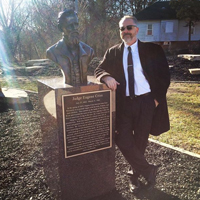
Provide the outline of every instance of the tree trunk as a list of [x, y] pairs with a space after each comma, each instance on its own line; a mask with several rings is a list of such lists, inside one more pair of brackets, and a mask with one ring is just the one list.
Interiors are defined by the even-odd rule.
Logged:
[[189, 21], [189, 27], [188, 40], [188, 47], [190, 53], [192, 51], [191, 40], [191, 29], [192, 23], [193, 22]]
[[190, 20], [189, 23], [189, 29], [188, 40], [190, 44], [191, 38], [191, 28], [192, 24]]

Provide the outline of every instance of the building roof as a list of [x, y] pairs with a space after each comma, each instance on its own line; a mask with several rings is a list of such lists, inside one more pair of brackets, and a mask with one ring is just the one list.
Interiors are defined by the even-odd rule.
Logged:
[[150, 6], [141, 11], [134, 16], [139, 20], [162, 20], [177, 19], [176, 15], [176, 11], [170, 7], [169, 1], [163, 1], [161, 2], [156, 2]]

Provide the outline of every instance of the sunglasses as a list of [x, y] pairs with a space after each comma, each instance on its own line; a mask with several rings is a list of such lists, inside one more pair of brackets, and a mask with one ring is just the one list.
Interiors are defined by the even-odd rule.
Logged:
[[132, 30], [133, 27], [138, 27], [135, 25], [129, 25], [125, 27], [120, 27], [119, 29], [120, 31], [124, 31], [125, 29], [130, 30]]

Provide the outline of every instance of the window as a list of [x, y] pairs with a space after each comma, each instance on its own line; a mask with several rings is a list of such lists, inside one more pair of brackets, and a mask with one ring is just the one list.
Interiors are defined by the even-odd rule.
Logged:
[[152, 24], [148, 24], [147, 27], [147, 35], [153, 35], [153, 25]]

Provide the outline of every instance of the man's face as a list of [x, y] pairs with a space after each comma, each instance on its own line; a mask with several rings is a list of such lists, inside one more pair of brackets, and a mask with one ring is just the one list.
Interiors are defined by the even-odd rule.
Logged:
[[[122, 21], [121, 21], [119, 25], [119, 28], [122, 29], [120, 28], [124, 29], [122, 28], [123, 26], [125, 30], [121, 30], [120, 31], [120, 36], [123, 41], [128, 45], [131, 45], [136, 42], [137, 38], [137, 34], [139, 30], [139, 29], [136, 25], [132, 19], [126, 19]], [[128, 30], [129, 29], [131, 30]]]
[[78, 44], [79, 42], [78, 24], [78, 19], [76, 15], [71, 15], [73, 16], [66, 16], [63, 20], [62, 26], [62, 30], [64, 34], [64, 36], [68, 38], [69, 43], [74, 44]]

